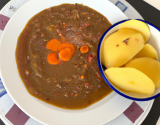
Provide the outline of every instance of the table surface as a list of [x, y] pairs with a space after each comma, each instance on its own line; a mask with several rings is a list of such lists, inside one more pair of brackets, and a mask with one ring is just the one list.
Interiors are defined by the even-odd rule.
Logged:
[[[156, 9], [142, 0], [125, 0], [129, 3], [138, 11], [145, 20], [150, 22], [151, 23], [155, 25], [159, 28], [160, 28], [160, 11]], [[153, 105], [151, 110], [149, 114], [146, 118], [142, 124], [143, 125], [156, 125], [156, 123], [157, 121], [160, 116], [160, 106], [159, 108], [160, 102], [160, 97], [156, 98]], [[0, 0], [0, 11], [4, 5], [10, 1], [11, 0]], [[0, 125], [4, 125], [4, 124], [0, 119]]]

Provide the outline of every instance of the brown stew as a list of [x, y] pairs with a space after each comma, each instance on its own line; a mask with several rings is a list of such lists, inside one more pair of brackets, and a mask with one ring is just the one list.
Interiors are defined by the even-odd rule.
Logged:
[[[41, 100], [58, 107], [68, 109], [81, 109], [85, 108], [102, 99], [108, 95], [112, 91], [105, 82], [102, 78], [99, 71], [97, 61], [97, 50], [99, 41], [102, 35], [111, 25], [109, 21], [103, 15], [92, 9], [86, 6], [78, 4], [64, 4], [58, 6], [52, 7], [41, 12], [36, 15], [31, 19], [29, 21], [24, 29], [20, 35], [18, 40], [16, 52], [16, 59], [19, 73], [29, 93], [35, 97]], [[63, 49], [62, 44], [65, 45], [73, 46]], [[54, 48], [50, 49], [49, 47]], [[60, 48], [61, 46], [62, 50]]]

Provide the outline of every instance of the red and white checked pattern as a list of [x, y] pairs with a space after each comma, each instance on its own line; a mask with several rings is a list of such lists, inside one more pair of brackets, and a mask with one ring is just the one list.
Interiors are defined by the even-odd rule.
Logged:
[[[42, 124], [34, 120], [27, 115], [17, 106], [16, 105], [9, 96], [10, 95], [6, 94], [0, 98], [0, 114], [4, 116], [6, 121], [10, 124], [19, 125], [42, 125]], [[135, 122], [143, 113], [145, 109], [149, 103], [150, 102], [144, 102], [144, 104], [140, 102], [140, 104], [136, 104], [139, 102], [133, 102], [129, 108], [122, 114], [118, 117], [110, 122], [105, 124], [106, 125], [116, 125], [114, 124], [123, 125], [129, 125]], [[4, 14], [8, 12], [4, 12], [6, 11], [2, 12], [4, 15], [0, 14], [0, 38], [1, 36], [3, 31], [10, 18], [8, 17], [13, 17], [11, 16], [15, 13], [10, 13], [7, 18], [7, 16]], [[20, 1], [21, 2], [20, 4], [22, 5], [29, 0], [24, 0], [22, 1], [24, 2]], [[157, 125], [159, 125], [158, 122]], [[17, 7], [16, 9], [18, 9]]]
[[24, 113], [12, 100], [8, 94], [6, 94], [0, 98], [0, 114], [4, 116], [6, 121], [7, 121], [9, 125], [42, 125], [42, 124], [34, 120]]
[[0, 30], [2, 30], [3, 31], [10, 18], [1, 14], [0, 15]]
[[[10, 124], [17, 125], [42, 125], [42, 124], [34, 120], [27, 115], [17, 106], [16, 105], [12, 100], [8, 94], [6, 94], [0, 98], [0, 114], [4, 116]], [[143, 112], [148, 103], [146, 101], [145, 103], [147, 104], [141, 104], [141, 106], [139, 105], [135, 102], [133, 102], [129, 108], [122, 114], [118, 117], [110, 122], [105, 124], [106, 125], [115, 125], [117, 123], [119, 125], [127, 125], [135, 122], [138, 118]], [[142, 106], [144, 107], [141, 107]]]

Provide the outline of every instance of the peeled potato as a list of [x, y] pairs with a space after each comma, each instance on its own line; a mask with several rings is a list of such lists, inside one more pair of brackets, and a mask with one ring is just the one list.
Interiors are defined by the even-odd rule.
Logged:
[[158, 60], [158, 55], [156, 50], [149, 44], [145, 44], [145, 46], [143, 48], [134, 58], [147, 57], [148, 57]]
[[160, 87], [160, 63], [158, 61], [151, 58], [145, 57], [141, 58], [137, 58], [130, 61], [124, 66], [126, 67], [130, 67], [135, 68], [147, 75], [154, 83], [156, 88]]
[[140, 32], [140, 34], [141, 32], [144, 37], [145, 41], [145, 42], [149, 42], [148, 41], [150, 37], [150, 30], [147, 24], [141, 21], [137, 20], [129, 20], [125, 22], [120, 25], [119, 29], [124, 28], [128, 28], [136, 30]]
[[113, 67], [117, 67], [121, 66], [126, 63], [136, 55], [144, 46], [145, 42], [143, 37], [142, 34], [135, 30], [129, 29], [121, 29], [112, 34], [103, 41], [101, 48], [101, 60], [102, 64], [108, 68]]
[[128, 92], [143, 93], [141, 94], [151, 95], [153, 94], [155, 90], [155, 86], [152, 80], [143, 73], [136, 69], [132, 68], [110, 68], [106, 70], [105, 69], [105, 73], [107, 77], [112, 83], [113, 84], [119, 88]]

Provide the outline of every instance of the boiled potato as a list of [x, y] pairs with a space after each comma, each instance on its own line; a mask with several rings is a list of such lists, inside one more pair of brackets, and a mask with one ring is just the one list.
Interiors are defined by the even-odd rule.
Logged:
[[147, 75], [154, 83], [156, 88], [160, 87], [160, 63], [158, 61], [148, 57], [145, 57], [141, 58], [137, 58], [130, 61], [124, 66], [126, 67], [130, 67], [135, 68]]
[[119, 29], [124, 28], [128, 28], [136, 30], [142, 33], [143, 37], [144, 35], [145, 42], [148, 42], [150, 37], [150, 31], [149, 26], [145, 23], [141, 21], [137, 20], [130, 20], [128, 21], [127, 21], [123, 23], [120, 25]]
[[121, 29], [112, 34], [103, 41], [101, 48], [101, 60], [102, 64], [108, 68], [113, 67], [117, 67], [121, 66], [126, 63], [136, 55], [144, 46], [145, 42], [143, 37], [142, 34], [135, 30], [129, 29]]
[[158, 55], [156, 50], [149, 44], [145, 44], [145, 46], [143, 48], [134, 58], [144, 57], [148, 57], [158, 60]]
[[105, 69], [105, 73], [107, 77], [112, 84], [119, 88], [128, 92], [140, 93], [148, 95], [152, 95], [153, 94], [155, 90], [155, 86], [152, 80], [147, 76], [143, 73], [136, 69], [132, 68], [118, 68], [112, 67], [114, 68], [110, 68], [106, 70]]

